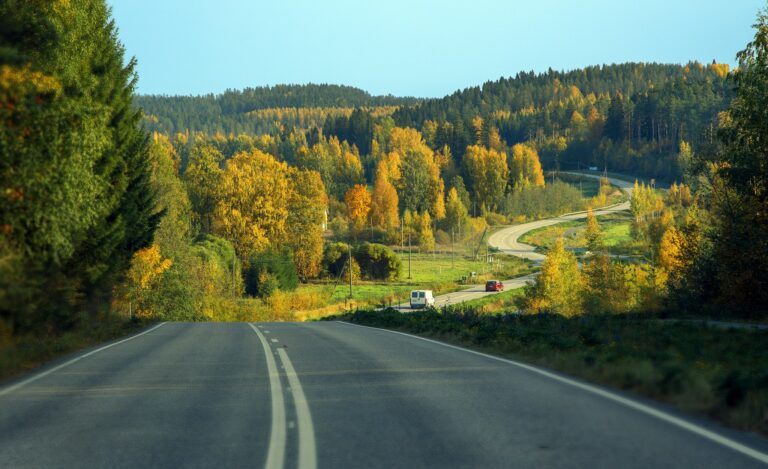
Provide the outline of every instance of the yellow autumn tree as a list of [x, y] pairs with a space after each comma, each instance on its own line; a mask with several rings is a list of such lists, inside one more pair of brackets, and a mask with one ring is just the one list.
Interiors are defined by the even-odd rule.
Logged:
[[291, 169], [291, 194], [288, 200], [288, 216], [286, 229], [287, 233], [286, 242], [293, 252], [293, 259], [296, 266], [297, 273], [302, 279], [317, 277], [322, 269], [323, 243], [323, 226], [328, 205], [328, 200], [320, 174], [316, 171]]
[[446, 204], [446, 216], [443, 222], [443, 225], [447, 231], [461, 237], [470, 227], [470, 223], [467, 209], [464, 205], [460, 197], [456, 188], [452, 187], [448, 194]]
[[498, 151], [475, 145], [467, 147], [464, 159], [467, 171], [478, 202], [488, 210], [493, 211], [497, 210], [504, 195], [509, 173], [506, 154]]
[[517, 190], [524, 189], [528, 187], [537, 187], [544, 186], [544, 176], [537, 151], [532, 147], [526, 144], [517, 144], [512, 147], [512, 161], [510, 171], [511, 178], [510, 185]]
[[378, 166], [372, 195], [371, 208], [371, 218], [373, 224], [390, 234], [394, 232], [399, 225], [398, 208], [399, 199], [396, 189], [389, 179], [387, 166], [385, 162], [381, 161]]
[[599, 224], [591, 208], [587, 208], [586, 228], [584, 234], [584, 236], [588, 249], [593, 252], [599, 251], [602, 246], [603, 234]]
[[665, 281], [670, 278], [676, 278], [680, 272], [681, 268], [685, 265], [684, 252], [684, 245], [685, 241], [682, 232], [673, 226], [671, 226], [664, 232], [659, 245], [659, 265], [665, 277]]
[[565, 249], [563, 238], [559, 238], [552, 249], [548, 253], [546, 258], [542, 265], [541, 272], [532, 286], [527, 288], [525, 297], [521, 301], [520, 306], [525, 310], [532, 313], [549, 312], [560, 314], [569, 317], [582, 313], [582, 303], [583, 281], [575, 256]]
[[474, 132], [475, 136], [475, 141], [476, 145], [481, 145], [484, 143], [483, 132], [484, 122], [483, 118], [479, 116], [475, 116], [472, 120], [472, 128]]
[[347, 191], [344, 198], [347, 208], [347, 212], [350, 220], [356, 233], [362, 231], [366, 226], [371, 208], [372, 197], [367, 187], [361, 184], [357, 184]]
[[603, 251], [588, 259], [584, 266], [583, 275], [585, 283], [583, 298], [585, 311], [595, 314], [627, 312], [633, 303], [633, 299], [630, 294], [632, 290], [626, 284], [624, 267], [621, 263], [612, 262], [607, 252]]
[[154, 313], [149, 306], [151, 291], [155, 287], [162, 277], [163, 273], [169, 269], [174, 262], [170, 259], [163, 259], [160, 249], [157, 245], [153, 245], [135, 252], [132, 258], [130, 267], [127, 273], [127, 280], [128, 298], [131, 302], [135, 317], [152, 318]]
[[498, 128], [494, 126], [491, 126], [488, 131], [486, 146], [491, 149], [493, 149], [500, 152], [504, 152], [505, 148], [505, 145], [500, 136]]
[[725, 78], [728, 75], [729, 71], [729, 64], [723, 64], [713, 63], [709, 65], [710, 70], [712, 70], [715, 74], [721, 78]]
[[427, 251], [432, 251], [435, 247], [435, 241], [431, 225], [432, 221], [429, 212], [425, 211], [419, 218], [418, 241], [420, 249]]
[[[445, 216], [444, 197], [444, 183], [440, 175], [440, 168], [438, 160], [433, 151], [426, 143], [419, 132], [414, 129], [396, 127], [391, 131], [389, 145], [392, 156], [392, 162], [397, 162], [397, 175], [390, 166], [390, 180], [398, 190], [401, 205], [405, 208], [415, 211], [428, 210], [437, 219], [441, 219]], [[391, 162], [387, 163], [392, 166]]]
[[227, 162], [219, 188], [218, 201], [213, 218], [214, 232], [231, 241], [241, 258], [245, 258], [272, 245], [282, 243], [286, 236], [286, 223], [289, 213], [287, 202], [291, 195], [291, 186], [288, 175], [288, 168], [286, 164], [275, 160], [272, 156], [255, 149], [250, 152], [239, 153]]

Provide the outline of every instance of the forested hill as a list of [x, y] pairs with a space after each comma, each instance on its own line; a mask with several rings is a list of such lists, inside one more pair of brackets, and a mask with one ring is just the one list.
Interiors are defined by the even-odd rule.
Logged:
[[[536, 148], [545, 168], [573, 169], [588, 165], [673, 181], [682, 177], [687, 156], [679, 157], [681, 145], [689, 152], [705, 151], [715, 140], [720, 114], [731, 102], [733, 85], [728, 79], [728, 65], [691, 62], [685, 65], [633, 63], [593, 66], [564, 72], [551, 70], [544, 73], [526, 72], [459, 91], [443, 98], [424, 100], [372, 95], [357, 88], [335, 85], [283, 85], [224, 92], [220, 95], [188, 96], [140, 96], [135, 101], [144, 111], [146, 129], [170, 135], [191, 131], [211, 135], [274, 135], [321, 128], [324, 133], [353, 143], [365, 154], [369, 152], [374, 123], [393, 118], [395, 126], [417, 128], [435, 151], [448, 147], [459, 167], [467, 147], [476, 144], [501, 150], [522, 142]], [[347, 123], [351, 120], [364, 126], [363, 139], [350, 137], [350, 132], [328, 124]], [[353, 119], [354, 109], [361, 109]]]
[[587, 67], [567, 72], [523, 73], [459, 91], [443, 98], [427, 100], [412, 106], [402, 107], [393, 113], [396, 125], [420, 128], [437, 149], [447, 145], [454, 154], [462, 155], [467, 146], [477, 141], [492, 147], [502, 141], [507, 145], [528, 142], [537, 148], [546, 167], [574, 168], [585, 165], [597, 165], [645, 176], [675, 179], [681, 176], [682, 168], [676, 156], [683, 141], [697, 151], [714, 142], [721, 112], [727, 108], [731, 100], [733, 83], [728, 81], [728, 65], [691, 62], [685, 65], [630, 63]]
[[307, 84], [303, 85], [281, 85], [251, 88], [240, 90], [228, 90], [221, 95], [181, 96], [144, 95], [136, 97], [135, 104], [144, 110], [148, 130], [171, 133], [188, 130], [209, 133], [271, 133], [270, 120], [274, 113], [260, 112], [266, 110], [281, 110], [282, 114], [291, 113], [298, 109], [324, 109], [329, 110], [316, 118], [322, 123], [327, 113], [344, 112], [358, 107], [373, 108], [416, 104], [420, 100], [411, 97], [373, 96], [361, 89], [348, 86], [324, 84]]
[[394, 115], [398, 124], [419, 127], [426, 120], [455, 120], [459, 118], [488, 117], [498, 111], [507, 112], [516, 112], [528, 109], [538, 109], [564, 98], [573, 91], [570, 87], [576, 87], [580, 94], [609, 95], [619, 94], [630, 97], [647, 93], [651, 90], [658, 90], [681, 80], [697, 83], [705, 82], [719, 88], [727, 71], [727, 65], [705, 66], [695, 61], [686, 65], [649, 63], [630, 63], [590, 66], [569, 71], [555, 71], [551, 69], [545, 73], [521, 72], [515, 76], [487, 82], [481, 86], [469, 87], [442, 98], [426, 100], [417, 105], [401, 109]]

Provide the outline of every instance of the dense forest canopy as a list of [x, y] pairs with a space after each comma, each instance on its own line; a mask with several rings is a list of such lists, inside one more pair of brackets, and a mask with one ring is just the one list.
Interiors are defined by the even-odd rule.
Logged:
[[460, 154], [480, 133], [485, 140], [499, 138], [509, 145], [529, 141], [538, 147], [545, 167], [575, 168], [594, 165], [647, 176], [672, 180], [680, 178], [683, 170], [673, 156], [683, 140], [697, 148], [713, 143], [720, 113], [727, 108], [732, 98], [732, 84], [727, 83], [728, 65], [692, 62], [685, 65], [630, 63], [587, 67], [567, 72], [550, 71], [539, 74], [529, 72], [459, 91], [449, 96], [398, 109], [393, 115], [397, 125], [421, 127], [438, 148], [447, 144], [454, 154]]
[[186, 130], [213, 133], [241, 133], [264, 134], [275, 130], [268, 124], [275, 121], [274, 116], [257, 112], [263, 110], [282, 110], [285, 114], [300, 108], [325, 110], [320, 122], [329, 114], [347, 113], [358, 107], [369, 108], [388, 107], [418, 103], [417, 98], [386, 96], [373, 96], [363, 90], [349, 86], [322, 84], [280, 85], [250, 88], [242, 90], [229, 90], [219, 95], [209, 94], [201, 96], [167, 96], [149, 95], [137, 96], [135, 100], [137, 106], [143, 108], [149, 130], [167, 133], [181, 132]]
[[318, 129], [356, 146], [363, 156], [370, 153], [374, 124], [392, 116], [394, 125], [419, 129], [429, 145], [435, 152], [448, 147], [459, 169], [467, 146], [479, 143], [489, 147], [511, 146], [525, 142], [537, 149], [545, 168], [575, 169], [586, 166], [594, 166], [672, 181], [680, 179], [684, 170], [677, 157], [681, 142], [691, 145], [694, 151], [705, 148], [713, 143], [721, 112], [727, 108], [732, 98], [732, 85], [727, 82], [728, 65], [691, 62], [685, 65], [646, 63], [629, 63], [587, 67], [565, 72], [550, 70], [543, 73], [526, 72], [455, 92], [443, 98], [423, 100], [385, 96], [374, 97], [356, 88], [331, 85], [289, 85], [248, 89], [198, 97], [140, 96], [135, 103], [145, 111], [145, 125], [150, 130], [172, 135], [179, 132], [200, 132], [207, 135], [261, 135]]

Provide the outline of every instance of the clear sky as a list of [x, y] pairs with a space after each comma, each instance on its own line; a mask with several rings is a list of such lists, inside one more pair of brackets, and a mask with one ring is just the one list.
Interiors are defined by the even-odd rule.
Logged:
[[198, 94], [284, 83], [330, 83], [356, 86], [373, 93], [433, 97], [523, 71], [567, 70], [589, 65], [632, 61], [682, 63], [692, 60], [734, 63], [734, 56], [753, 36], [752, 24], [766, 0], [368, 0], [108, 0], [128, 54], [138, 59], [139, 92], [155, 94]]

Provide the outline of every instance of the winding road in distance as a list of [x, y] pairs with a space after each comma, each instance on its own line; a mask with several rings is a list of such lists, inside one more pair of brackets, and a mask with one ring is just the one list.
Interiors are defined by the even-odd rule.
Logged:
[[[521, 236], [533, 230], [540, 228], [570, 221], [586, 218], [587, 212], [578, 212], [553, 218], [530, 222], [512, 226], [499, 230], [489, 237], [488, 244], [502, 252], [539, 263], [547, 257], [535, 251], [535, 247], [518, 241]], [[627, 201], [610, 207], [594, 211], [594, 216], [599, 216], [629, 210], [631, 202]], [[609, 178], [611, 184], [620, 188], [631, 197], [634, 184], [621, 179]], [[599, 178], [601, 176], [580, 173], [572, 173], [586, 177]]]
[[[557, 224], [586, 218], [587, 211], [567, 214], [552, 218], [515, 225], [503, 228], [490, 236], [488, 242], [489, 246], [507, 254], [529, 260], [539, 264], [545, 259], [545, 255], [535, 252], [535, 247], [518, 241], [524, 234], [536, 229]], [[486, 292], [483, 284], [469, 286], [465, 289], [456, 292], [435, 296], [435, 307], [441, 307], [474, 300], [487, 296], [495, 294], [495, 292]], [[506, 290], [521, 288], [534, 280], [537, 274], [534, 274], [503, 280], [504, 285]], [[592, 212], [598, 216], [630, 210], [630, 202], [626, 201], [615, 205]], [[631, 198], [634, 184], [621, 179], [609, 178], [610, 183], [620, 188]], [[392, 307], [402, 311], [407, 311], [411, 308], [408, 303], [402, 303]], [[602, 176], [595, 174], [572, 173], [564, 173], [599, 179]]]
[[[422, 468], [755, 468], [768, 466], [768, 440], [758, 435], [730, 430], [708, 420], [683, 415], [666, 406], [613, 391], [532, 366], [401, 333], [336, 322], [309, 323], [160, 323], [136, 335], [66, 357], [0, 386], [0, 467], [17, 468], [177, 468]], [[515, 234], [508, 234], [503, 241], [511, 243]]]

